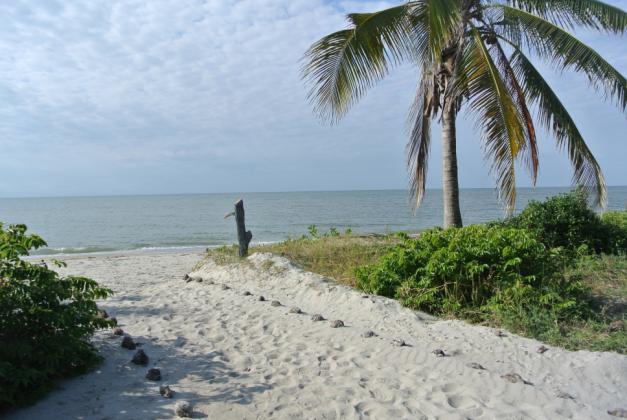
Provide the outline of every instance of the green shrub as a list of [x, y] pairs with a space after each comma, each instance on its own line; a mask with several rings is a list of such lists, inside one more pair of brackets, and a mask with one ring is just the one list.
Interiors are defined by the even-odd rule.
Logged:
[[612, 253], [616, 251], [612, 238], [611, 228], [589, 207], [586, 195], [583, 190], [579, 189], [566, 194], [562, 194], [548, 198], [545, 202], [533, 201], [518, 215], [502, 222], [503, 225], [527, 230], [532, 233], [548, 248], [562, 247], [574, 251], [584, 247], [596, 253]]
[[110, 290], [99, 286], [95, 281], [84, 277], [61, 277], [54, 271], [41, 264], [32, 264], [20, 258], [29, 254], [29, 250], [47, 245], [43, 239], [35, 235], [26, 235], [26, 225], [9, 226], [6, 231], [0, 223], [0, 390], [0, 408], [29, 403], [46, 392], [57, 378], [83, 372], [100, 361], [94, 348], [87, 340], [96, 329], [108, 328], [114, 326], [114, 321], [100, 317], [98, 308], [94, 300], [104, 298], [111, 294]]
[[495, 316], [500, 319], [513, 318], [523, 313], [549, 312], [553, 320], [581, 314], [588, 309], [584, 297], [587, 291], [581, 282], [567, 280], [561, 274], [568, 259], [560, 249], [549, 250], [530, 233], [520, 229], [492, 226], [473, 225], [462, 228], [441, 229], [437, 228], [424, 232], [416, 239], [407, 239], [383, 256], [377, 264], [359, 268], [357, 272], [357, 286], [368, 292], [397, 298], [406, 306], [436, 314], [458, 314], [475, 319], [487, 319]]
[[627, 253], [627, 211], [608, 211], [603, 214], [601, 218], [605, 226], [608, 233], [612, 248], [615, 253]]

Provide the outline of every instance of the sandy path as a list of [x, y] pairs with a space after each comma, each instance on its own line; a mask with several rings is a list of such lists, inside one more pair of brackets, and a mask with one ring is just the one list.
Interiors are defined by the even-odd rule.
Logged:
[[[611, 419], [606, 411], [627, 404], [627, 357], [611, 353], [569, 352], [554, 348], [541, 355], [536, 352], [539, 342], [510, 335], [498, 337], [492, 329], [470, 326], [458, 321], [438, 321], [400, 307], [394, 300], [366, 296], [292, 267], [286, 260], [257, 254], [241, 267], [224, 267], [208, 264], [191, 275], [204, 281], [183, 282], [182, 277], [200, 258], [195, 254], [80, 258], [68, 260], [68, 272], [92, 276], [118, 292], [102, 306], [117, 317], [123, 329], [141, 342], [152, 366], [162, 369], [163, 379], [177, 393], [172, 401], [159, 396], [158, 385], [143, 378], [147, 368], [128, 363], [134, 352], [119, 347], [120, 339], [101, 332], [95, 340], [107, 359], [98, 371], [61, 384], [61, 388], [33, 407], [10, 414], [9, 419], [63, 418], [126, 419], [172, 418], [175, 402], [182, 399], [193, 402], [195, 417], [218, 419], [432, 419], [495, 418], [502, 419], [544, 418]], [[345, 328], [331, 328], [330, 322], [312, 322], [312, 313], [345, 321]], [[510, 383], [500, 377], [513, 371], [534, 384]], [[370, 328], [378, 336], [365, 339], [361, 334]], [[431, 351], [442, 348], [449, 357], [437, 357]], [[403, 339], [409, 346], [394, 346], [393, 339]], [[305, 314], [288, 313], [292, 306], [299, 307]], [[471, 362], [482, 364], [484, 371], [467, 366]], [[274, 307], [269, 301], [276, 299], [284, 306]], [[265, 295], [266, 302], [258, 301], [258, 295]], [[559, 398], [559, 394], [568, 394], [574, 398]]]

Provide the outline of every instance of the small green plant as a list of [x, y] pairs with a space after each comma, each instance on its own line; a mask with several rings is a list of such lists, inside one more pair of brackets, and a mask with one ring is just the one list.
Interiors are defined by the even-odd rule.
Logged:
[[339, 230], [335, 227], [331, 227], [326, 235], [326, 236], [333, 237], [339, 237], [340, 235], [340, 234]]
[[346, 228], [344, 234], [344, 235], [348, 236], [352, 235], [353, 232], [351, 228]]
[[309, 234], [312, 238], [318, 238], [319, 236], [318, 230], [316, 225], [312, 224], [313, 225], [308, 226], [308, 230]]
[[100, 358], [88, 339], [97, 329], [109, 328], [115, 325], [114, 321], [102, 317], [94, 300], [108, 297], [113, 291], [102, 287], [92, 279], [73, 276], [63, 277], [43, 264], [34, 264], [24, 261], [21, 257], [28, 255], [29, 251], [46, 245], [45, 241], [37, 235], [29, 235], [25, 225], [12, 225], [5, 230], [0, 223], [0, 390], [0, 409], [29, 403], [51, 389], [54, 379], [84, 372], [99, 362]]

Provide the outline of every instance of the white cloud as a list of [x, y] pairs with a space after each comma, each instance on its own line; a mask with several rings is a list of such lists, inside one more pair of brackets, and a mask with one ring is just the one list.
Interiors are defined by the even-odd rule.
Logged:
[[[84, 175], [84, 185], [79, 178], [73, 190], [84, 193], [93, 188], [88, 180], [101, 177], [111, 167], [110, 185], [101, 192], [114, 191], [121, 181], [114, 168], [137, 169], [138, 188], [148, 185], [157, 192], [160, 184], [151, 184], [151, 177], [163, 168], [206, 164], [206, 177], [231, 177], [235, 166], [225, 166], [224, 160], [264, 173], [269, 171], [265, 189], [281, 189], [280, 163], [295, 171], [290, 185], [301, 182], [302, 188], [332, 188], [332, 184], [318, 184], [308, 177], [321, 164], [339, 178], [335, 184], [341, 187], [404, 186], [403, 155], [405, 114], [415, 86], [414, 70], [402, 67], [373, 91], [338, 127], [322, 126], [312, 115], [299, 74], [299, 61], [307, 47], [320, 36], [345, 27], [344, 13], [375, 10], [396, 3], [387, 1], [260, 0], [135, 0], [87, 1], [0, 2], [0, 149], [0, 176], [24, 180], [0, 188], [0, 194], [17, 194], [21, 188], [64, 193], [65, 184], [78, 171]], [[484, 169], [475, 177], [479, 152], [475, 141], [469, 146], [462, 143], [459, 150], [473, 157], [470, 186], [490, 185]], [[610, 44], [604, 53], [615, 58], [623, 70], [626, 66], [620, 43]], [[177, 185], [188, 183], [203, 191], [207, 184], [194, 184], [182, 170]], [[372, 167], [399, 167], [397, 171], [378, 174]], [[248, 189], [246, 185], [233, 179], [226, 188]], [[436, 161], [431, 184], [436, 187], [439, 177]], [[60, 173], [56, 179], [45, 179], [47, 174]], [[438, 145], [434, 142], [434, 159], [438, 158]], [[460, 137], [472, 139], [472, 135], [463, 132]], [[352, 168], [345, 167], [348, 157]]]

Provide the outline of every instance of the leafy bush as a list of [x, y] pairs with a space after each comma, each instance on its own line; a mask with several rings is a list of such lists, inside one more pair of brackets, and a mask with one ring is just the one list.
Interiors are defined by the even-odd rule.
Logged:
[[627, 253], [627, 211], [608, 211], [603, 214], [601, 218], [606, 227], [613, 250], [617, 253]]
[[[0, 390], [0, 408], [28, 403], [45, 393], [56, 378], [83, 372], [97, 363], [100, 359], [94, 348], [86, 339], [97, 329], [112, 327], [115, 321], [102, 318], [94, 300], [108, 297], [112, 292], [108, 289], [100, 287], [95, 281], [84, 277], [61, 277], [54, 271], [41, 264], [32, 264], [20, 258], [29, 254], [30, 249], [34, 249], [47, 245], [39, 236], [26, 234], [26, 225], [11, 225], [5, 230], [0, 223]], [[58, 266], [64, 265], [57, 261]]]
[[487, 319], [494, 316], [513, 319], [523, 313], [549, 313], [554, 320], [583, 313], [588, 309], [585, 299], [586, 289], [581, 282], [566, 280], [561, 273], [568, 259], [560, 249], [548, 249], [530, 233], [520, 229], [492, 226], [473, 225], [462, 228], [441, 229], [437, 228], [424, 232], [416, 239], [407, 239], [383, 256], [377, 264], [359, 268], [357, 272], [357, 286], [368, 292], [397, 298], [406, 306], [436, 314], [458, 314], [475, 319]]
[[624, 230], [622, 240], [620, 232], [615, 226], [605, 222], [589, 207], [586, 194], [583, 190], [579, 189], [568, 193], [549, 198], [545, 202], [532, 201], [519, 215], [499, 223], [506, 226], [524, 229], [532, 233], [548, 248], [564, 247], [566, 249], [574, 251], [584, 247], [591, 251], [598, 253], [612, 253], [623, 252], [625, 248], [620, 249], [620, 244], [624, 239]]

